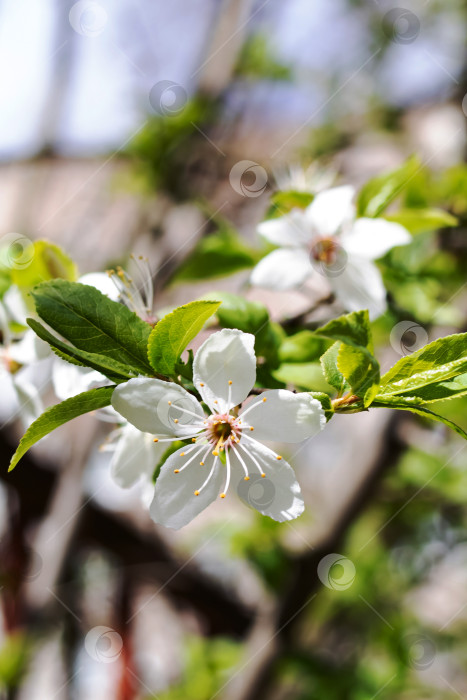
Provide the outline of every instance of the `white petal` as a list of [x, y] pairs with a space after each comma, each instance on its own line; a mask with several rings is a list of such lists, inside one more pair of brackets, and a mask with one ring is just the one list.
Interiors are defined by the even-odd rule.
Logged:
[[254, 350], [254, 336], [235, 329], [225, 329], [212, 334], [201, 346], [196, 353], [193, 365], [193, 381], [204, 400], [213, 410], [226, 411], [244, 401], [253, 387], [256, 379], [256, 360]]
[[24, 326], [26, 326], [26, 318], [31, 315], [31, 314], [18, 287], [13, 283], [5, 293], [3, 297], [3, 303], [11, 319]]
[[121, 434], [117, 444], [115, 452], [112, 458], [110, 467], [112, 477], [121, 488], [129, 488], [143, 476], [150, 480], [158, 463], [166, 450], [166, 445], [154, 443], [152, 436], [141, 432], [130, 424], [126, 424], [121, 430]]
[[22, 378], [20, 372], [12, 377], [12, 382], [18, 399], [19, 405], [18, 411], [25, 430], [40, 416], [44, 408], [38, 389], [31, 383]]
[[377, 318], [387, 309], [386, 298], [386, 292], [380, 272], [374, 263], [368, 260], [354, 256], [349, 256], [346, 266], [342, 273], [338, 276], [330, 279], [330, 283], [338, 299], [347, 311], [355, 311], [368, 308], [371, 318]]
[[412, 240], [410, 234], [404, 227], [397, 223], [387, 221], [381, 218], [369, 218], [363, 217], [356, 220], [351, 230], [341, 238], [341, 244], [349, 255], [355, 255], [371, 259], [375, 259], [381, 257], [392, 248], [396, 246], [409, 244]]
[[353, 187], [347, 185], [326, 190], [317, 194], [314, 200], [306, 209], [306, 216], [309, 223], [314, 229], [315, 234], [322, 236], [333, 236], [351, 223], [355, 215], [355, 209], [352, 203], [355, 192]]
[[272, 243], [279, 246], [291, 246], [293, 247], [305, 244], [311, 239], [312, 232], [304, 211], [299, 209], [294, 209], [288, 214], [278, 218], [265, 221], [260, 224], [257, 229], [258, 233]]
[[278, 460], [276, 454], [260, 443], [252, 443], [248, 442], [248, 452], [255, 458], [262, 468], [267, 477], [262, 478], [258, 469], [254, 465], [251, 458], [243, 451], [239, 451], [241, 456], [248, 468], [250, 479], [245, 481], [245, 475], [236, 456], [232, 455], [231, 460], [233, 468], [232, 473], [232, 486], [237, 488], [237, 493], [241, 499], [264, 515], [268, 516], [279, 522], [295, 519], [304, 512], [304, 503], [298, 482], [293, 469], [284, 459]]
[[11, 343], [9, 347], [9, 354], [11, 358], [20, 364], [27, 365], [31, 364], [36, 361], [45, 357], [50, 353], [50, 349], [47, 343], [39, 339], [33, 331], [30, 329], [24, 333], [22, 339]]
[[295, 393], [281, 389], [267, 391], [247, 405], [247, 414], [244, 422], [255, 429], [250, 433], [255, 439], [288, 442], [299, 442], [315, 435], [324, 428], [326, 422], [325, 415], [320, 402], [313, 398], [307, 393]]
[[283, 248], [272, 252], [265, 257], [257, 264], [252, 273], [250, 280], [251, 284], [261, 287], [282, 291], [298, 287], [314, 272], [306, 248]]
[[214, 462], [214, 458], [210, 452], [202, 467], [200, 463], [203, 451], [184, 470], [177, 474], [173, 473], [175, 469], [181, 470], [184, 464], [192, 457], [193, 453], [182, 457], [180, 452], [187, 452], [187, 447], [182, 449], [171, 455], [162, 467], [156, 483], [153, 501], [150, 506], [150, 515], [155, 522], [170, 528], [178, 529], [186, 525], [216, 499], [219, 494], [225, 478], [225, 468], [221, 463], [219, 459], [209, 482], [200, 492], [198, 496], [193, 493], [200, 489], [208, 476]]
[[119, 298], [119, 293], [116, 286], [107, 273], [95, 272], [97, 273], [89, 273], [82, 276], [78, 279], [79, 283], [94, 287], [112, 300], [117, 301]]
[[[165, 382], [158, 379], [141, 377], [133, 379], [117, 386], [112, 395], [112, 406], [117, 412], [141, 431], [160, 436], [181, 436], [193, 433], [198, 430], [197, 426], [205, 417], [202, 407], [196, 399], [181, 387], [173, 383]], [[195, 413], [198, 418], [185, 411]]]
[[102, 374], [95, 370], [90, 369], [86, 367], [77, 366], [67, 362], [57, 357], [54, 360], [52, 367], [52, 381], [55, 394], [60, 400], [64, 400], [86, 391], [99, 384], [109, 382]]

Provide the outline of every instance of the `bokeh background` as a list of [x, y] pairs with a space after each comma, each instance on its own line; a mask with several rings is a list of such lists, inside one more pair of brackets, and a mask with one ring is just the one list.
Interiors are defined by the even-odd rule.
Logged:
[[[3, 1], [0, 5], [0, 236], [16, 231], [32, 240], [44, 238], [61, 245], [85, 274], [127, 261], [130, 252], [147, 256], [154, 276], [157, 310], [169, 308], [215, 290], [235, 292], [266, 304], [273, 319], [295, 318], [310, 306], [298, 292], [285, 295], [249, 289], [246, 280], [259, 242], [254, 231], [268, 209], [271, 192], [285, 180], [287, 165], [319, 166], [320, 177], [360, 184], [417, 153], [419, 161], [409, 195], [444, 207], [461, 218], [459, 229], [420, 238], [415, 248], [392, 259], [389, 288], [394, 304], [374, 328], [383, 370], [425, 340], [467, 329], [466, 262], [467, 172], [464, 166], [467, 104], [467, 4], [459, 0], [404, 2], [403, 8], [384, 0], [191, 0]], [[0, 469], [0, 698], [20, 700], [145, 700], [283, 699], [304, 700], [419, 700], [467, 698], [467, 486], [465, 450], [461, 438], [410, 417], [380, 410], [334, 418], [324, 432], [297, 450], [281, 448], [297, 467], [308, 511], [297, 522], [279, 525], [230, 498], [215, 505], [180, 533], [158, 528], [149, 519], [140, 486], [122, 491], [109, 478], [109, 454], [99, 451], [109, 427], [86, 415], [44, 440], [11, 475], [6, 466], [22, 432], [6, 389], [1, 396]], [[444, 413], [466, 427], [465, 403], [452, 401]], [[390, 334], [397, 323], [410, 320], [412, 337]], [[227, 245], [236, 250], [235, 275], [226, 277], [233, 259], [222, 255]], [[245, 161], [240, 177], [231, 178], [232, 167]], [[213, 254], [196, 257], [207, 239]], [[320, 320], [319, 305], [311, 321]]]

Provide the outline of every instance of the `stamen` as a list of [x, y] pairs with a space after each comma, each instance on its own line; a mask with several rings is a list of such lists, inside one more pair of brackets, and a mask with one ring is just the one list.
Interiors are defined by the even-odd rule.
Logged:
[[197, 493], [195, 491], [195, 495], [199, 495], [199, 494], [205, 487], [209, 482], [213, 474], [218, 461], [218, 460], [217, 456], [214, 460], [207, 478], [206, 479], [202, 485], [198, 490]]
[[[193, 416], [199, 420], [203, 417], [196, 413], [185, 408], [175, 405], [175, 409], [183, 413]], [[168, 405], [172, 405], [172, 401], [168, 401]], [[178, 423], [178, 419], [174, 419], [176, 423], [177, 421]]]
[[204, 426], [201, 424], [197, 426], [193, 424], [189, 426], [199, 429], [197, 433], [185, 435], [180, 435], [175, 437], [167, 438], [154, 438], [153, 441], [157, 443], [161, 442], [174, 442], [180, 440], [184, 440], [189, 439], [194, 437], [197, 438], [201, 437], [200, 431], [203, 431]]
[[228, 449], [225, 454], [226, 458], [226, 466], [227, 472], [226, 481], [223, 492], [220, 495], [221, 498], [225, 498], [227, 492], [229, 487], [230, 481], [231, 470], [229, 453]]
[[261, 401], [261, 402], [256, 401], [254, 400], [241, 414], [241, 419], [245, 419], [243, 418], [252, 410], [260, 406], [261, 404], [266, 402], [266, 397], [263, 397]]
[[256, 459], [252, 454], [248, 452], [248, 451], [240, 442], [239, 447], [239, 448], [243, 450], [250, 458], [258, 469], [260, 473], [260, 474], [263, 478], [266, 476], [262, 468]]
[[197, 450], [189, 460], [181, 467], [180, 467], [176, 473], [179, 473], [186, 469], [193, 461], [193, 460], [197, 458], [202, 451], [204, 447], [205, 446], [202, 447], [197, 449]]
[[235, 455], [240, 462], [245, 474], [244, 480], [248, 480], [250, 479], [247, 466], [246, 465], [242, 457], [241, 457], [237, 448], [233, 447], [233, 451]]

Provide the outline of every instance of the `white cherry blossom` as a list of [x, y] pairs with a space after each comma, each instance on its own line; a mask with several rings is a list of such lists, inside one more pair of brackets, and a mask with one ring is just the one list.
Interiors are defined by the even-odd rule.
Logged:
[[281, 217], [263, 222], [258, 226], [258, 232], [269, 241], [279, 247], [260, 261], [253, 271], [251, 281], [253, 285], [284, 291], [302, 285], [308, 277], [320, 272], [327, 277], [330, 286], [336, 297], [348, 311], [352, 311], [368, 308], [372, 317], [376, 317], [386, 310], [386, 293], [380, 272], [374, 262], [393, 247], [410, 243], [411, 237], [408, 231], [399, 224], [380, 218], [357, 217], [353, 201], [355, 192], [352, 186], [340, 186], [318, 193], [310, 205], [304, 210], [296, 209]]
[[178, 450], [167, 459], [156, 482], [154, 497], [150, 507], [151, 516], [155, 522], [177, 529], [184, 526], [218, 497], [225, 499], [231, 482], [241, 498], [261, 512], [279, 521], [295, 519], [304, 511], [304, 504], [292, 466], [259, 440], [298, 442], [313, 436], [324, 427], [325, 417], [320, 403], [306, 393], [295, 394], [285, 390], [270, 390], [255, 397], [240, 410], [239, 406], [247, 399], [254, 385], [256, 376], [256, 360], [254, 352], [254, 336], [237, 330], [224, 329], [211, 335], [197, 351], [193, 366], [193, 382], [208, 412], [198, 400], [181, 386], [154, 378], [139, 377], [119, 385], [113, 393], [112, 404], [116, 411], [140, 431], [154, 435], [156, 444], [181, 440], [193, 442]]

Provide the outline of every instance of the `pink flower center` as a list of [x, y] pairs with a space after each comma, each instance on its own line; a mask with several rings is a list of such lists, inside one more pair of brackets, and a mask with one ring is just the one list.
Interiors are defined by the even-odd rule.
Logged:
[[239, 419], [227, 413], [221, 414], [212, 414], [207, 420], [206, 434], [209, 441], [218, 449], [223, 449], [232, 447], [235, 443], [239, 442], [241, 435], [241, 428], [239, 424]]

